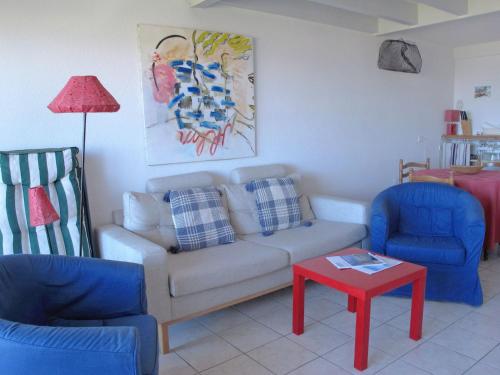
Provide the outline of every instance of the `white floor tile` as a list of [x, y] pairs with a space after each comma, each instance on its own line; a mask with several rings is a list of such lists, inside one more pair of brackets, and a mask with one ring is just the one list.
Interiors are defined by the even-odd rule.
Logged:
[[282, 308], [282, 304], [276, 302], [274, 298], [270, 296], [264, 296], [259, 298], [242, 303], [235, 306], [233, 308], [244, 314], [249, 316], [253, 318], [272, 312], [278, 309]]
[[222, 310], [217, 311], [198, 318], [198, 321], [211, 331], [216, 333], [236, 326], [246, 322], [250, 321], [250, 318], [238, 311], [231, 308], [227, 308]]
[[189, 343], [182, 346], [176, 350], [176, 353], [183, 359], [198, 371], [202, 371], [210, 368], [227, 361], [241, 354], [239, 351], [222, 339], [214, 335], [211, 335]]
[[499, 373], [499, 369], [495, 368], [481, 362], [476, 363], [473, 367], [463, 374], [466, 375], [495, 375]]
[[288, 374], [291, 375], [350, 375], [350, 373], [335, 365], [327, 361], [322, 358], [318, 358], [293, 371]]
[[374, 329], [370, 334], [370, 345], [395, 356], [401, 356], [419, 345], [422, 341], [415, 341], [410, 338], [408, 331], [404, 331], [389, 325], [385, 324]]
[[284, 337], [280, 339], [267, 344], [249, 352], [248, 355], [262, 365], [274, 373], [279, 375], [288, 373], [289, 372], [318, 357], [317, 356], [303, 347]]
[[371, 316], [375, 319], [381, 322], [386, 322], [408, 311], [408, 308], [404, 308], [392, 303], [386, 299], [376, 298], [372, 300], [371, 307]]
[[323, 296], [317, 297], [306, 299], [305, 304], [305, 314], [310, 317], [316, 320], [320, 320], [325, 319], [341, 311], [345, 310], [345, 307], [338, 304]]
[[[440, 320], [424, 314], [422, 332], [423, 339], [429, 338], [439, 332], [451, 324]], [[410, 319], [411, 313], [407, 312], [385, 323], [405, 331], [409, 334], [410, 324]]]
[[[355, 337], [355, 324], [356, 314], [345, 310], [336, 314], [329, 318], [322, 320], [321, 322], [345, 334]], [[370, 324], [370, 329], [372, 330], [381, 325], [381, 322], [371, 317]]]
[[250, 358], [244, 355], [241, 355], [224, 363], [205, 371], [200, 374], [205, 375], [269, 375], [273, 374], [268, 370]]
[[429, 342], [425, 342], [420, 346], [405, 355], [402, 359], [414, 366], [422, 369], [436, 375], [456, 375], [461, 374], [472, 366], [476, 360], [460, 354], [448, 348]]
[[473, 311], [473, 307], [465, 304], [430, 301], [425, 301], [424, 310], [424, 314], [443, 321], [450, 323], [452, 323], [463, 317]]
[[174, 352], [159, 356], [159, 375], [193, 375], [197, 372], [190, 366], [181, 358]]
[[305, 328], [304, 334], [300, 335], [291, 334], [286, 337], [309, 350], [319, 355], [322, 355], [348, 342], [352, 339], [350, 336], [337, 331], [330, 327], [321, 323], [313, 323]]
[[361, 372], [354, 368], [354, 341], [351, 341], [323, 356], [323, 358], [353, 374], [362, 374], [366, 375], [375, 374], [397, 358], [374, 347], [369, 346], [368, 361], [368, 368]]
[[483, 358], [480, 362], [490, 366], [498, 369], [498, 373], [500, 373], [500, 345], [495, 348]]
[[492, 317], [475, 312], [472, 312], [466, 316], [456, 322], [462, 328], [467, 329], [473, 332], [500, 342], [500, 320], [496, 317]]
[[[286, 335], [292, 332], [292, 312], [291, 308], [281, 307], [281, 308], [263, 315], [254, 319], [282, 335]], [[306, 315], [304, 318], [304, 324], [306, 325], [310, 324], [315, 321]]]
[[448, 348], [472, 358], [479, 360], [496, 346], [498, 342], [489, 338], [485, 337], [455, 324], [445, 329], [432, 338], [430, 341]]
[[190, 320], [183, 322], [179, 323], [169, 326], [169, 335], [170, 347], [173, 351], [177, 348], [190, 342], [193, 342], [202, 338], [208, 336], [213, 333], [195, 320]]
[[278, 333], [263, 325], [253, 320], [223, 331], [217, 334], [233, 345], [242, 352], [247, 352], [258, 347], [281, 337]]
[[410, 364], [401, 360], [397, 360], [386, 367], [376, 374], [379, 375], [429, 375], [429, 373]]

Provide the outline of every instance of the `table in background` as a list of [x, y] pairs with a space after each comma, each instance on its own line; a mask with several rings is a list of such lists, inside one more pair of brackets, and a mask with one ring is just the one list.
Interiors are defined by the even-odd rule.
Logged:
[[[454, 172], [454, 178], [455, 186], [467, 191], [476, 197], [481, 203], [484, 209], [486, 226], [485, 248], [490, 251], [495, 249], [497, 243], [500, 243], [500, 171], [483, 170], [476, 174], [465, 174]], [[431, 169], [415, 171], [415, 175], [430, 175], [435, 177], [444, 178], [449, 176], [450, 169]]]
[[[354, 367], [361, 371], [367, 368], [368, 362], [368, 350], [370, 322], [371, 299], [375, 297], [407, 284], [413, 283], [410, 327], [410, 339], [419, 340], [422, 335], [422, 325], [424, 302], [427, 268], [407, 262], [403, 262], [391, 268], [369, 275], [353, 269], [338, 269], [327, 260], [325, 256], [321, 256], [293, 264], [293, 333], [300, 336], [304, 331], [304, 302], [305, 280], [309, 279], [348, 294], [348, 311], [356, 313], [356, 322]], [[349, 248], [329, 255], [363, 254], [368, 251], [355, 248]]]

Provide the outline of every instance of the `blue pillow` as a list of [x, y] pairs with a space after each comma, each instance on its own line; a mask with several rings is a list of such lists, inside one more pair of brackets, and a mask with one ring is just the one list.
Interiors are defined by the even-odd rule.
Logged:
[[165, 200], [170, 200], [173, 220], [180, 251], [186, 251], [200, 249], [207, 247], [235, 242], [236, 237], [235, 233], [230, 223], [228, 215], [225, 208], [222, 203], [220, 192], [214, 187], [204, 187], [202, 188], [193, 188], [180, 191], [171, 191], [165, 196]]
[[264, 235], [269, 235], [277, 230], [286, 229], [299, 226], [301, 221], [301, 217], [299, 201], [299, 197], [295, 188], [293, 179], [289, 177], [284, 178], [271, 178], [252, 181], [247, 186], [247, 190], [255, 193], [258, 217]]

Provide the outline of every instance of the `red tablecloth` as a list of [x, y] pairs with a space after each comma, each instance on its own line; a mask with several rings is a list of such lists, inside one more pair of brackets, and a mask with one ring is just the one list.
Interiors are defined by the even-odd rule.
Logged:
[[[496, 243], [500, 243], [500, 171], [482, 171], [477, 174], [462, 174], [455, 171], [454, 176], [455, 186], [463, 189], [474, 195], [481, 203], [484, 209], [486, 224], [486, 233], [485, 244], [487, 249], [495, 249]], [[429, 170], [423, 170], [415, 171], [415, 175], [431, 175], [436, 177], [445, 178], [449, 176], [449, 169], [431, 169]]]

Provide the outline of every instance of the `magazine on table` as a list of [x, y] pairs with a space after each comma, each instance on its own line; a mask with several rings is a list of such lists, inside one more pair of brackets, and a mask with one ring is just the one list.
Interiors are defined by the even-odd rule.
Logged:
[[385, 257], [371, 253], [366, 253], [362, 254], [355, 254], [327, 257], [327, 260], [339, 269], [354, 269], [370, 275], [395, 266], [401, 263], [401, 261]]

